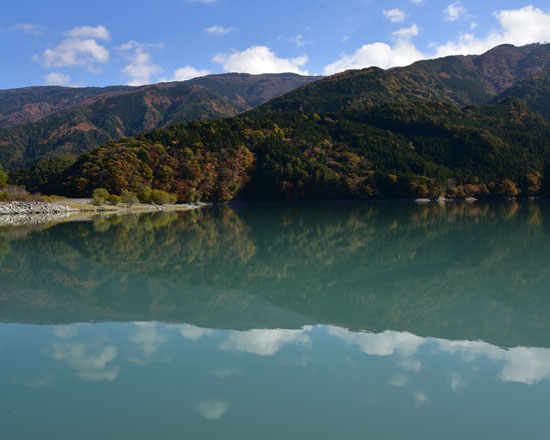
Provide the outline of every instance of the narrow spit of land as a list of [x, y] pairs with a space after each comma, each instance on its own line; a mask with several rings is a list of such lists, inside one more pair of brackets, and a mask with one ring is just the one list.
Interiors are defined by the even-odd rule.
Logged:
[[132, 205], [121, 204], [115, 205], [104, 204], [99, 206], [91, 203], [91, 199], [62, 199], [55, 202], [25, 201], [0, 202], [0, 225], [17, 224], [36, 224], [54, 221], [76, 220], [99, 214], [120, 214], [139, 213], [161, 211], [177, 211], [194, 209], [207, 205], [203, 203], [191, 204], [174, 204], [158, 205], [137, 203]]

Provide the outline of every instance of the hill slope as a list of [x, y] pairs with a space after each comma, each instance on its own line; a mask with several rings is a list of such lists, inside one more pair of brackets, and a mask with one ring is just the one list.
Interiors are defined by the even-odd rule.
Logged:
[[8, 127], [31, 122], [35, 122], [54, 113], [65, 110], [73, 106], [100, 95], [130, 91], [134, 89], [133, 87], [123, 86], [117, 86], [102, 88], [97, 87], [79, 88], [74, 88], [55, 86], [39, 86], [14, 89], [0, 90], [0, 128]]
[[301, 108], [308, 112], [332, 112], [348, 110], [358, 110], [387, 102], [420, 101], [439, 101], [460, 106], [485, 103], [516, 83], [550, 68], [550, 44], [536, 44], [520, 47], [505, 45], [499, 46], [481, 55], [473, 56], [453, 56], [432, 60], [419, 61], [407, 67], [384, 70], [377, 68], [347, 71], [324, 79], [291, 92], [262, 106], [260, 111], [296, 111]]
[[[358, 111], [327, 114], [288, 112], [273, 112], [262, 115], [183, 123], [145, 133], [138, 137], [111, 141], [80, 158], [76, 163], [38, 188], [43, 191], [74, 196], [87, 196], [95, 188], [101, 187], [119, 195], [125, 190], [139, 192], [146, 188], [160, 189], [177, 195], [180, 201], [206, 200], [223, 201], [236, 198], [268, 200], [341, 199], [365, 199], [379, 197], [436, 197], [444, 193], [449, 196], [483, 196], [536, 195], [541, 191], [543, 169], [550, 161], [550, 124], [540, 116], [529, 111], [521, 101], [511, 98], [498, 104], [460, 108], [444, 103], [393, 103]], [[20, 173], [15, 183], [25, 184], [29, 171]]]
[[[29, 117], [36, 118], [48, 112], [54, 113], [37, 121], [0, 129], [0, 162], [8, 169], [28, 164], [38, 159], [62, 155], [78, 155], [111, 139], [127, 136], [133, 136], [145, 131], [182, 121], [230, 116], [246, 111], [264, 102], [317, 79], [293, 74], [256, 75], [240, 74], [225, 74], [198, 78], [189, 81], [158, 84], [139, 87], [115, 87], [103, 89], [72, 89], [53, 87], [22, 89], [19, 94], [15, 91], [0, 91], [0, 113], [8, 115], [4, 120], [4, 124]], [[38, 109], [32, 113], [30, 109]], [[52, 104], [46, 104], [51, 99]]]
[[548, 119], [550, 119], [550, 70], [546, 70], [520, 82], [509, 88], [492, 100], [493, 102], [497, 102], [508, 97], [514, 97], [524, 100], [529, 106], [531, 110], [538, 112]]

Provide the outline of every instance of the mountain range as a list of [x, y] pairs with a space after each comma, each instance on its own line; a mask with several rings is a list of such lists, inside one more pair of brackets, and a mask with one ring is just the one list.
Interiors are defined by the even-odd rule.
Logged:
[[534, 44], [521, 47], [506, 45], [498, 46], [481, 55], [471, 56], [452, 56], [431, 60], [420, 61], [406, 67], [385, 70], [375, 67], [359, 70], [352, 70], [340, 73], [300, 88], [268, 103], [264, 107], [271, 110], [294, 111], [301, 108], [305, 111], [328, 112], [358, 110], [389, 102], [419, 101], [426, 102], [443, 102], [462, 107], [474, 104], [480, 105], [492, 101], [497, 102], [505, 97], [512, 96], [524, 99], [529, 103], [536, 99], [528, 93], [535, 88], [541, 89], [548, 86], [548, 76], [550, 68], [550, 44]]
[[[418, 62], [407, 67], [385, 70], [374, 68], [348, 71], [322, 79], [292, 75], [257, 76], [229, 74], [202, 78], [183, 83], [146, 86], [134, 91], [114, 91], [112, 96], [90, 98], [87, 106], [79, 105], [31, 123], [0, 129], [0, 159], [4, 166], [12, 169], [28, 165], [12, 174], [12, 181], [35, 190], [78, 196], [88, 195], [94, 188], [103, 187], [116, 194], [126, 190], [137, 192], [146, 187], [175, 193], [179, 200], [286, 199], [454, 196], [489, 196], [542, 195], [550, 190], [550, 105], [550, 44], [535, 44], [521, 47], [502, 45], [478, 56], [455, 56]], [[74, 156], [89, 150], [74, 163]], [[171, 124], [188, 118], [195, 121]]]
[[15, 168], [48, 157], [63, 155], [76, 156], [111, 139], [137, 135], [142, 132], [174, 123], [197, 119], [216, 118], [236, 115], [319, 78], [289, 74], [260, 75], [238, 74], [213, 75], [182, 82], [163, 83], [138, 87], [120, 86], [101, 88], [34, 87], [0, 91], [0, 163], [6, 168]]

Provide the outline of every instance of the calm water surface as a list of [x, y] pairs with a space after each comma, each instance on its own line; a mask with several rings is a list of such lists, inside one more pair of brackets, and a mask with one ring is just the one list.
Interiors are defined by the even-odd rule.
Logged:
[[249, 205], [211, 208], [191, 212], [105, 218], [47, 226], [0, 227], [0, 439], [360, 439], [542, 439], [550, 436], [550, 205], [543, 202], [435, 205], [330, 203]]

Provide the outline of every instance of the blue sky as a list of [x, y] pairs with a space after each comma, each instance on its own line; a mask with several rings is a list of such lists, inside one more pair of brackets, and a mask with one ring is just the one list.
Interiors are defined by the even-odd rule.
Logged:
[[0, 89], [34, 85], [57, 84], [72, 86], [103, 86], [117, 84], [137, 85], [169, 80], [183, 80], [200, 75], [233, 71], [259, 73], [293, 72], [307, 74], [329, 74], [348, 69], [376, 65], [385, 68], [409, 64], [419, 59], [448, 55], [481, 53], [498, 44], [509, 43], [519, 45], [550, 40], [550, 7], [547, 1], [489, 0], [277, 0], [158, 0], [154, 2], [119, 0], [98, 0], [83, 2], [60, 0], [38, 1], [21, 0], [4, 4], [0, 20], [0, 55], [3, 61]]

